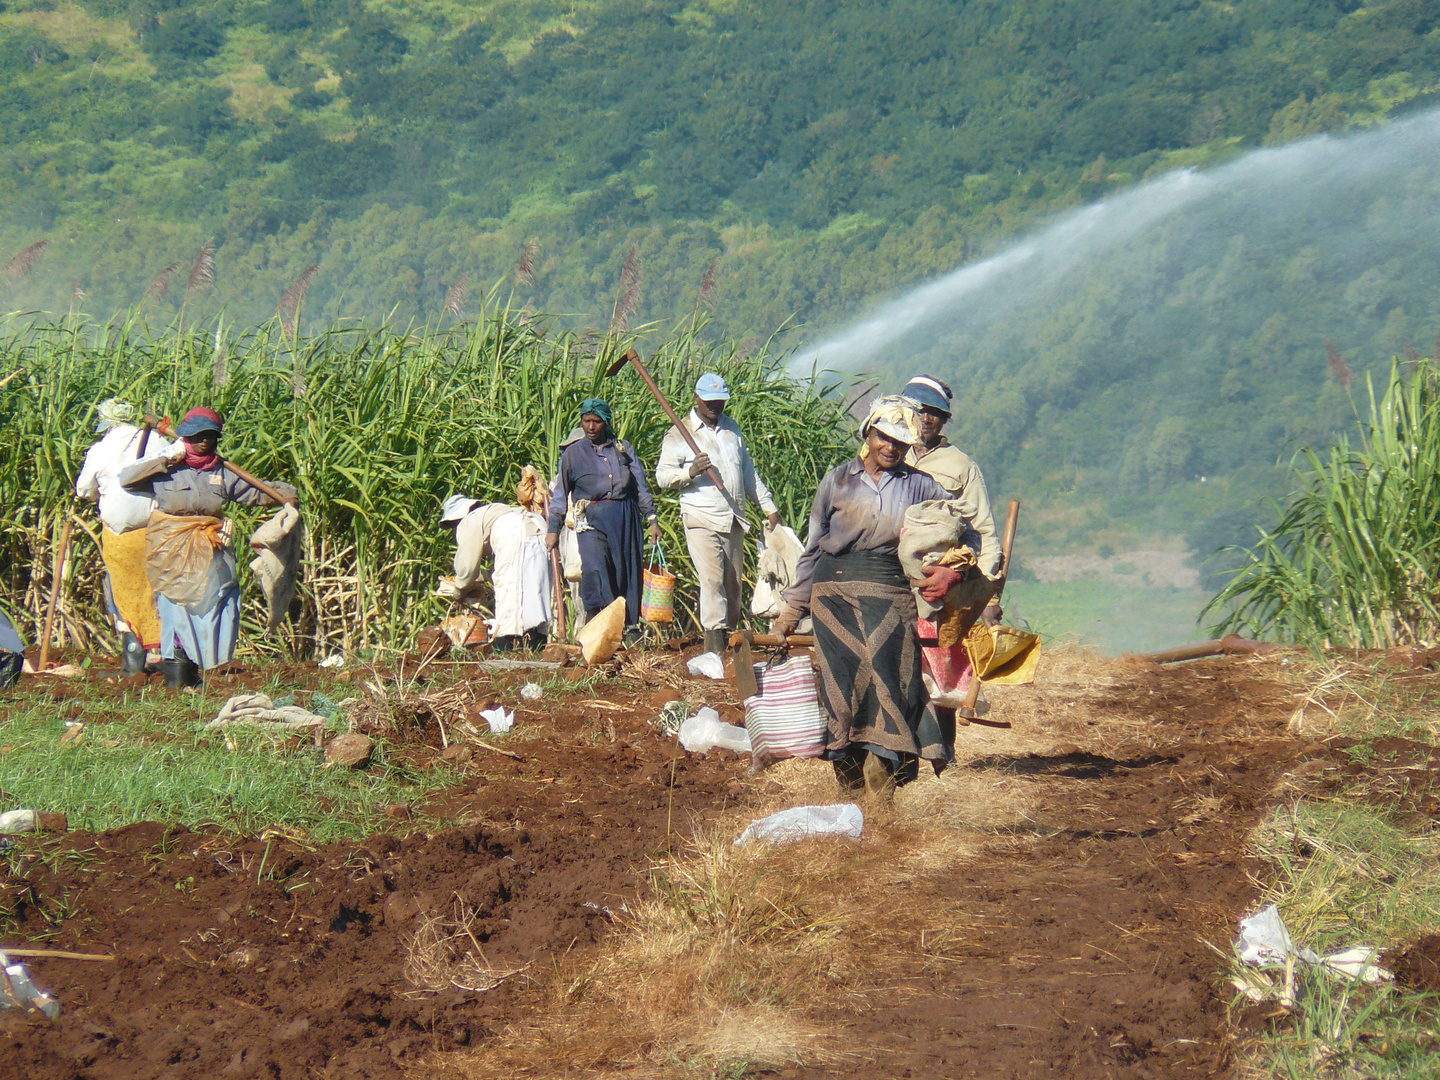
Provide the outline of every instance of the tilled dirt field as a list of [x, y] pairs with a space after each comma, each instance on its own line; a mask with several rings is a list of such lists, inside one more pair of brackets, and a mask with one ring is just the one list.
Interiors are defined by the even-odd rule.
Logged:
[[[522, 721], [546, 734], [521, 746], [526, 761], [485, 760], [487, 779], [450, 792], [438, 810], [473, 825], [431, 836], [415, 831], [313, 850], [283, 837], [242, 839], [145, 823], [102, 835], [69, 834], [3, 883], [26, 931], [59, 922], [46, 947], [114, 952], [113, 963], [35, 960], [31, 970], [64, 1004], [58, 1023], [0, 1014], [0, 1076], [48, 1078], [248, 1077], [397, 1077], [463, 1070], [469, 1048], [535, 1018], [547, 973], [603, 951], [616, 932], [608, 913], [646, 889], [645, 870], [678, 839], [709, 823], [728, 828], [775, 804], [775, 781], [747, 777], [745, 760], [724, 752], [689, 756], [645, 723], [655, 708], [642, 692], [606, 692], [535, 708]], [[974, 855], [942, 873], [897, 877], [890, 918], [914, 943], [873, 958], [846, 1005], [809, 1010], [805, 1020], [825, 1035], [824, 1064], [765, 1067], [749, 1074], [792, 1077], [1209, 1076], [1227, 1072], [1230, 1037], [1219, 955], [1255, 897], [1243, 842], [1261, 815], [1294, 788], [1354, 768], [1334, 747], [1310, 741], [1286, 728], [1297, 701], [1265, 663], [1227, 658], [1171, 668], [1083, 660], [1043, 672], [1040, 685], [997, 693], [997, 711], [1016, 727], [961, 731], [961, 759], [946, 781], [1003, 788], [1018, 811], [1001, 827], [977, 830]], [[476, 916], [471, 929], [500, 985], [487, 991], [420, 992], [405, 977], [408, 934], [459, 902]], [[1419, 746], [1404, 777], [1407, 808], [1435, 815], [1436, 758]], [[907, 925], [908, 912], [937, 907], [964, 913], [948, 925]], [[578, 1075], [535, 1062], [526, 1075]], [[793, 765], [814, 783], [824, 764]]]

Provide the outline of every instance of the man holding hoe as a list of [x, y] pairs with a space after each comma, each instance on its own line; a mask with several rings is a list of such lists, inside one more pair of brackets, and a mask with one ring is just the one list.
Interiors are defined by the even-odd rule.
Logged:
[[[705, 372], [696, 383], [693, 408], [683, 422], [700, 450], [692, 449], [675, 426], [664, 437], [656, 470], [657, 487], [678, 492], [688, 548], [700, 586], [699, 613], [706, 651], [724, 655], [727, 632], [739, 626], [744, 539], [750, 527], [746, 519], [746, 502], [754, 500], [765, 514], [770, 530], [780, 525], [780, 515], [768, 489], [757, 474], [738, 424], [724, 412], [731, 393], [721, 375]], [[711, 471], [719, 475], [723, 489], [715, 485]]]

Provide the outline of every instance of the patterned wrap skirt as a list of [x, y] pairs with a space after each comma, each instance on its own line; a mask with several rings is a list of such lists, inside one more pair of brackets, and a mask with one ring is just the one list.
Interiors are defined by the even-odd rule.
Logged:
[[835, 760], [862, 749], [903, 765], [920, 758], [931, 761], [937, 773], [954, 757], [954, 725], [943, 725], [932, 707], [923, 681], [916, 603], [896, 554], [867, 551], [838, 556], [822, 555], [815, 567], [810, 606], [815, 632], [819, 674], [819, 696], [830, 722], [826, 757]]

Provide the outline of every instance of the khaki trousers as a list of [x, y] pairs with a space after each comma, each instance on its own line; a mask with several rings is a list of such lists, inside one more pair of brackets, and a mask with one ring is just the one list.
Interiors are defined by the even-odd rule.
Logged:
[[688, 550], [697, 575], [700, 590], [699, 613], [702, 630], [734, 629], [738, 627], [741, 613], [741, 588], [745, 532], [737, 520], [728, 533], [720, 533], [711, 529], [686, 525], [685, 532]]

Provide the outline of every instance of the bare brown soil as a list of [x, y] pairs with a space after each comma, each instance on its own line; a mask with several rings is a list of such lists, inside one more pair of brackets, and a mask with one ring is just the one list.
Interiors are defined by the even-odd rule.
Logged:
[[[396, 1077], [465, 1070], [470, 1048], [532, 1022], [556, 1001], [546, 985], [599, 955], [617, 932], [609, 914], [644, 892], [651, 861], [706, 824], [730, 828], [775, 799], [772, 781], [747, 777], [746, 761], [724, 752], [689, 756], [645, 723], [664, 693], [659, 681], [536, 703], [521, 719], [545, 737], [515, 744], [525, 762], [487, 756], [470, 782], [431, 808], [472, 825], [437, 835], [405, 833], [313, 850], [282, 837], [239, 839], [145, 824], [101, 835], [72, 834], [51, 843], [52, 857], [0, 882], [22, 915], [21, 934], [59, 924], [47, 947], [115, 952], [113, 963], [35, 960], [31, 970], [64, 1004], [57, 1024], [0, 1013], [0, 1076], [50, 1080], [170, 1077]], [[1296, 699], [1265, 663], [1232, 657], [1171, 668], [1110, 663], [1103, 679], [1056, 679], [997, 698], [1015, 729], [962, 731], [958, 778], [1000, 784], [1026, 807], [1020, 816], [979, 836], [979, 850], [946, 872], [899, 880], [886, 918], [902, 947], [862, 959], [867, 972], [847, 1002], [806, 1009], [805, 1021], [825, 1035], [825, 1053], [752, 1073], [790, 1077], [1128, 1077], [1225, 1075], [1230, 1043], [1221, 959], [1205, 943], [1226, 949], [1255, 896], [1243, 843], [1260, 816], [1298, 784], [1324, 785], [1352, 765], [1339, 748], [1308, 741], [1286, 729]], [[403, 978], [407, 934], [460, 899], [477, 913], [476, 934], [493, 969], [513, 973], [492, 991], [419, 992]], [[1413, 813], [1434, 815], [1434, 749], [1411, 743], [1393, 773]], [[421, 720], [412, 736], [416, 756], [441, 754], [437, 733]], [[938, 905], [964, 914], [945, 927], [914, 921]], [[525, 1076], [581, 1075], [536, 1060]], [[1415, 964], [1434, 963], [1432, 946], [1420, 945]]]

